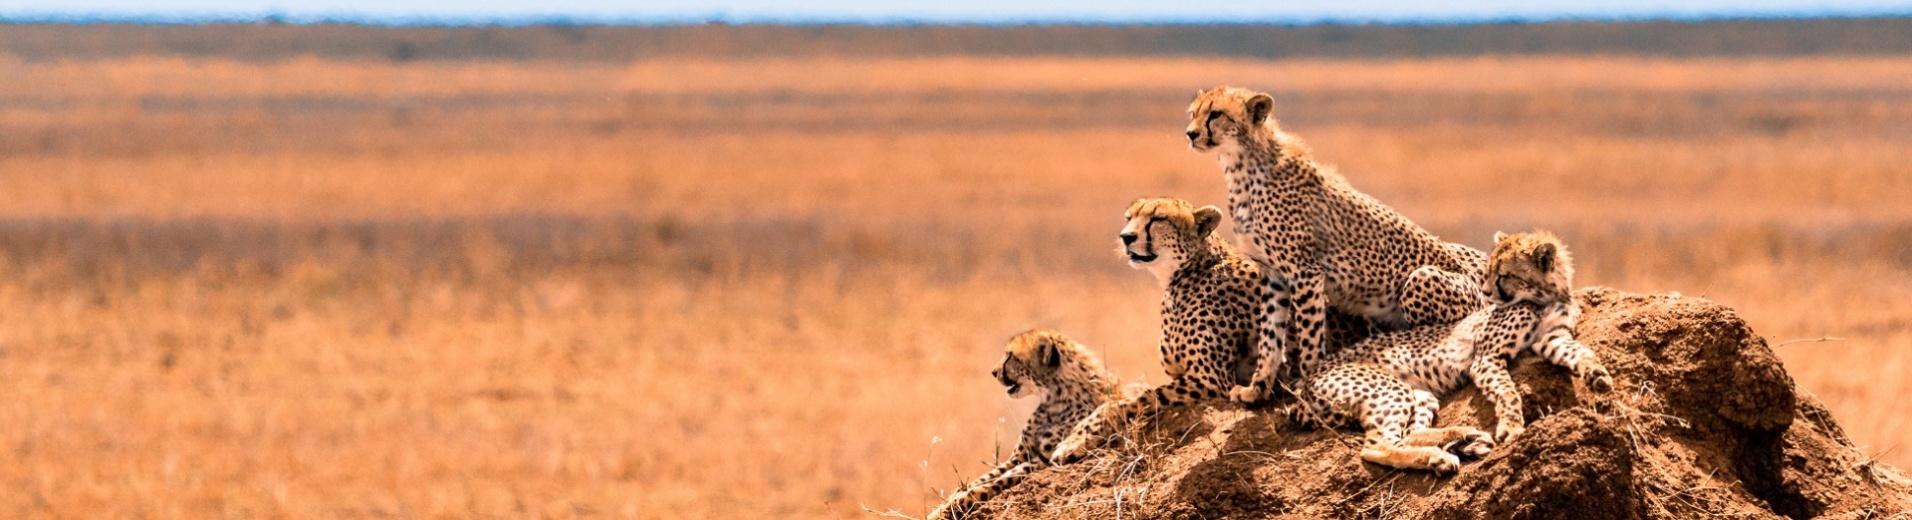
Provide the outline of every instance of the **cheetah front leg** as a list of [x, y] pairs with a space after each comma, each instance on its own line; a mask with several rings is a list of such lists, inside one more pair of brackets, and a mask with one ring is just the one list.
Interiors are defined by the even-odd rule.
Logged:
[[1577, 377], [1587, 382], [1588, 388], [1598, 393], [1608, 393], [1613, 387], [1613, 379], [1605, 367], [1598, 360], [1597, 355], [1584, 345], [1571, 338], [1564, 338], [1542, 345], [1541, 354], [1557, 365], [1571, 369]]
[[1284, 280], [1270, 273], [1262, 279], [1263, 306], [1260, 315], [1262, 319], [1257, 328], [1257, 357], [1256, 368], [1248, 385], [1234, 387], [1229, 394], [1231, 400], [1246, 404], [1256, 403], [1270, 395], [1285, 356], [1286, 333], [1293, 306], [1290, 285]]
[[1236, 387], [1229, 393], [1232, 400], [1247, 404], [1257, 403], [1273, 396], [1273, 389], [1279, 384], [1281, 363], [1288, 353], [1294, 352], [1301, 376], [1309, 375], [1326, 356], [1321, 350], [1327, 307], [1324, 282], [1317, 273], [1303, 272], [1285, 282], [1281, 277], [1272, 275], [1264, 278], [1265, 300], [1263, 319], [1258, 331], [1260, 355], [1255, 375], [1250, 385]]
[[1105, 403], [1073, 427], [1065, 438], [1057, 444], [1049, 458], [1054, 464], [1067, 464], [1083, 458], [1092, 450], [1100, 446], [1106, 441], [1106, 437], [1117, 429], [1117, 421], [1139, 416], [1143, 410], [1145, 404], [1138, 398]]
[[1495, 433], [1495, 441], [1503, 444], [1524, 431], [1524, 419], [1520, 394], [1505, 365], [1505, 358], [1498, 356], [1482, 356], [1474, 361], [1469, 367], [1469, 374], [1472, 380], [1493, 406], [1497, 421]]
[[1409, 327], [1456, 322], [1488, 304], [1480, 279], [1468, 275], [1446, 271], [1434, 266], [1423, 266], [1411, 272], [1401, 286], [1399, 294], [1403, 319]]
[[1529, 348], [1556, 365], [1571, 369], [1576, 377], [1586, 382], [1589, 388], [1598, 393], [1605, 393], [1611, 390], [1613, 384], [1611, 376], [1598, 359], [1597, 354], [1574, 338], [1573, 330], [1575, 318], [1571, 302], [1551, 304], [1543, 312], [1538, 339], [1530, 342]]
[[1103, 404], [1072, 428], [1067, 437], [1057, 444], [1049, 460], [1057, 464], [1066, 464], [1083, 458], [1092, 450], [1101, 446], [1109, 436], [1123, 425], [1166, 408], [1194, 403], [1204, 399], [1219, 398], [1226, 378], [1209, 370], [1199, 369], [1184, 377], [1150, 389], [1134, 397]]

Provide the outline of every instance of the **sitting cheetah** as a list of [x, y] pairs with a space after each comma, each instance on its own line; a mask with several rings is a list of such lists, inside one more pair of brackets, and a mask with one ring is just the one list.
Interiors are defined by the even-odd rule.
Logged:
[[1453, 322], [1486, 305], [1480, 282], [1486, 255], [1475, 249], [1447, 243], [1378, 201], [1350, 187], [1342, 176], [1312, 160], [1304, 143], [1282, 131], [1272, 114], [1273, 100], [1268, 94], [1236, 88], [1219, 87], [1198, 93], [1190, 108], [1191, 121], [1186, 133], [1193, 150], [1216, 152], [1227, 181], [1231, 211], [1241, 251], [1264, 267], [1265, 300], [1258, 345], [1262, 352], [1252, 385], [1235, 388], [1230, 394], [1239, 401], [1254, 402], [1270, 397], [1285, 352], [1294, 355], [1304, 375], [1319, 367], [1326, 350], [1322, 348], [1323, 323], [1330, 308], [1369, 318], [1391, 329]]
[[1229, 247], [1216, 232], [1224, 216], [1213, 205], [1196, 208], [1184, 200], [1169, 198], [1138, 199], [1124, 212], [1127, 223], [1120, 234], [1130, 266], [1150, 271], [1164, 287], [1162, 336], [1159, 346], [1162, 365], [1171, 381], [1147, 390], [1138, 397], [1105, 404], [1083, 421], [1056, 449], [1053, 460], [1062, 464], [1082, 457], [1119, 423], [1170, 406], [1223, 397], [1254, 371], [1254, 318], [1260, 302], [1260, 273], [1255, 265]]
[[[1255, 331], [1261, 298], [1261, 272], [1255, 264], [1234, 250], [1217, 232], [1224, 215], [1212, 205], [1198, 208], [1183, 200], [1171, 198], [1146, 198], [1135, 201], [1125, 212], [1126, 224], [1119, 235], [1131, 267], [1148, 270], [1165, 287], [1161, 305], [1163, 322], [1159, 347], [1163, 368], [1171, 380], [1136, 397], [1102, 405], [1059, 445], [1052, 460], [1060, 464], [1079, 459], [1100, 442], [1115, 426], [1168, 407], [1224, 397], [1234, 386], [1248, 383], [1256, 366]], [[1351, 343], [1365, 333], [1366, 321], [1336, 313], [1329, 323], [1335, 330], [1331, 338]]]
[[[1572, 338], [1574, 312], [1571, 297], [1571, 256], [1555, 236], [1543, 232], [1497, 236], [1487, 278], [1497, 301], [1454, 324], [1438, 324], [1379, 334], [1333, 355], [1331, 364], [1371, 364], [1431, 398], [1455, 391], [1471, 379], [1496, 409], [1495, 442], [1505, 442], [1524, 431], [1520, 397], [1506, 369], [1509, 359], [1531, 349], [1556, 364], [1569, 368], [1596, 392], [1609, 391], [1612, 380], [1591, 350]], [[1361, 394], [1347, 395], [1348, 384], [1323, 380], [1334, 377], [1330, 371], [1303, 381], [1301, 391], [1329, 401], [1359, 400]], [[1327, 405], [1311, 400], [1307, 406], [1319, 409]]]
[[1107, 372], [1098, 358], [1085, 346], [1060, 333], [1048, 330], [1034, 330], [1017, 335], [1008, 342], [1002, 364], [991, 373], [1004, 385], [1012, 398], [1021, 398], [1039, 390], [1043, 397], [1021, 434], [1016, 448], [1010, 457], [954, 494], [928, 515], [927, 519], [961, 518], [979, 504], [1022, 481], [1030, 472], [1048, 465], [1048, 455], [1073, 426], [1101, 405], [1119, 397], [1115, 378]]

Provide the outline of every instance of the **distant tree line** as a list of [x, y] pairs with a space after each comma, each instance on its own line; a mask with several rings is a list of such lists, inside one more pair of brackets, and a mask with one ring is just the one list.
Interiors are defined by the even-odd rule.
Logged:
[[1454, 25], [818, 25], [671, 25], [667, 26], [544, 24], [513, 26], [384, 26], [345, 24], [286, 24], [270, 19], [254, 24], [228, 23], [199, 25], [0, 22], [0, 54], [28, 60], [92, 59], [147, 55], [211, 57], [267, 61], [303, 56], [343, 59], [412, 60], [546, 60], [625, 61], [655, 57], [847, 56], [1028, 55], [1103, 56], [1225, 56], [1251, 58], [1398, 58], [1495, 54], [1601, 54], [1691, 57], [1704, 56], [1878, 55], [1912, 53], [1912, 17], [1776, 19], [1696, 21], [1497, 23]]

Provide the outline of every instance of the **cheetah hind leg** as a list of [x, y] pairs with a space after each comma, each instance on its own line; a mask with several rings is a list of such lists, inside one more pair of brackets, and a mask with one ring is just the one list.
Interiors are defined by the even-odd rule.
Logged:
[[1431, 392], [1417, 389], [1413, 392], [1414, 411], [1408, 434], [1403, 443], [1409, 446], [1437, 447], [1454, 454], [1472, 458], [1482, 458], [1496, 446], [1492, 434], [1472, 427], [1461, 426], [1438, 428], [1432, 427], [1440, 403]]
[[1438, 446], [1413, 445], [1403, 442], [1403, 433], [1417, 422], [1431, 419], [1431, 413], [1422, 418], [1423, 401], [1419, 397], [1426, 392], [1415, 391], [1410, 406], [1391, 405], [1369, 406], [1363, 418], [1366, 444], [1361, 452], [1362, 459], [1377, 464], [1396, 468], [1428, 470], [1440, 474], [1448, 474], [1458, 471], [1460, 462], [1457, 456]]
[[1423, 446], [1409, 446], [1380, 437], [1377, 432], [1370, 431], [1366, 444], [1359, 454], [1364, 461], [1395, 468], [1426, 470], [1441, 474], [1450, 474], [1459, 470], [1460, 462], [1457, 456], [1439, 447]]
[[1486, 306], [1488, 302], [1481, 288], [1481, 280], [1466, 275], [1442, 270], [1433, 266], [1423, 266], [1411, 272], [1400, 289], [1399, 297], [1404, 321], [1409, 327], [1443, 323], [1453, 323]]
[[1409, 434], [1403, 442], [1409, 446], [1434, 447], [1458, 455], [1474, 458], [1480, 458], [1492, 451], [1496, 444], [1491, 433], [1473, 427], [1463, 426], [1423, 429]]

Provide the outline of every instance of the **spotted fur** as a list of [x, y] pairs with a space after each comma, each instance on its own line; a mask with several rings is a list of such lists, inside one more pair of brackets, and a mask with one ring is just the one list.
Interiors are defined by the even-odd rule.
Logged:
[[1014, 452], [988, 472], [961, 488], [928, 515], [926, 519], [949, 519], [962, 518], [980, 504], [1021, 482], [1032, 471], [1050, 465], [1049, 455], [1072, 427], [1103, 404], [1119, 397], [1116, 379], [1108, 373], [1099, 359], [1089, 348], [1058, 332], [1050, 330], [1034, 330], [1017, 335], [1008, 342], [1002, 362], [991, 374], [1005, 386], [1010, 397], [1017, 398], [1040, 394], [1042, 399], [1022, 431]]
[[1438, 473], [1452, 473], [1460, 467], [1459, 454], [1477, 457], [1485, 454], [1495, 446], [1490, 435], [1475, 428], [1462, 426], [1441, 428], [1431, 427], [1440, 404], [1433, 394], [1413, 388], [1394, 374], [1372, 363], [1341, 363], [1302, 379], [1295, 389], [1297, 400], [1289, 409], [1296, 422], [1330, 428], [1352, 425], [1361, 426], [1365, 433], [1365, 443], [1360, 455], [1366, 461], [1395, 468], [1426, 470]]
[[1162, 337], [1158, 344], [1162, 366], [1171, 381], [1144, 391], [1141, 395], [1101, 406], [1057, 448], [1054, 458], [1058, 463], [1080, 459], [1118, 425], [1164, 408], [1225, 397], [1232, 387], [1247, 382], [1255, 367], [1255, 331], [1261, 286], [1259, 269], [1220, 238], [1216, 232], [1224, 216], [1214, 206], [1195, 207], [1184, 200], [1168, 198], [1137, 199], [1125, 212], [1126, 223], [1119, 235], [1123, 243], [1123, 251], [1132, 267], [1150, 271], [1164, 287], [1162, 302]]
[[1241, 251], [1264, 267], [1264, 305], [1257, 343], [1262, 353], [1252, 384], [1233, 389], [1232, 397], [1249, 403], [1269, 397], [1277, 381], [1284, 358], [1295, 358], [1303, 375], [1318, 369], [1328, 352], [1323, 346], [1323, 325], [1330, 309], [1369, 318], [1390, 329], [1455, 322], [1487, 303], [1480, 285], [1486, 257], [1478, 250], [1447, 243], [1378, 201], [1350, 187], [1342, 176], [1312, 160], [1304, 143], [1281, 130], [1272, 114], [1273, 100], [1269, 95], [1237, 88], [1219, 87], [1200, 93], [1191, 105], [1187, 135], [1194, 150], [1215, 153], [1227, 179], [1230, 211]]
[[[1495, 406], [1497, 421], [1494, 440], [1504, 443], [1524, 430], [1520, 396], [1508, 373], [1507, 362], [1524, 351], [1534, 351], [1554, 363], [1569, 368], [1595, 391], [1604, 392], [1611, 388], [1611, 379], [1592, 351], [1572, 339], [1571, 264], [1564, 245], [1550, 235], [1523, 234], [1497, 237], [1494, 270], [1487, 278], [1498, 280], [1502, 287], [1531, 287], [1521, 298], [1497, 299], [1494, 303], [1453, 324], [1435, 324], [1378, 334], [1334, 355], [1331, 364], [1371, 364], [1419, 392], [1442, 397], [1472, 381]], [[1359, 397], [1333, 393], [1328, 399], [1351, 399]]]

